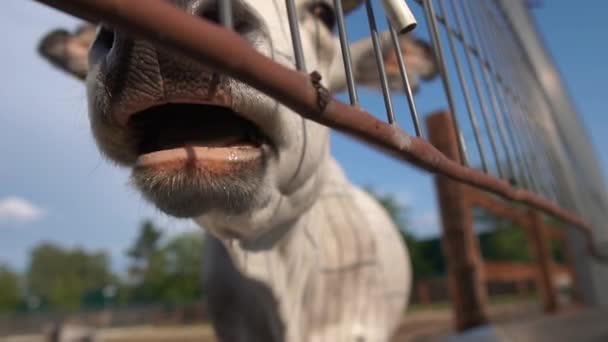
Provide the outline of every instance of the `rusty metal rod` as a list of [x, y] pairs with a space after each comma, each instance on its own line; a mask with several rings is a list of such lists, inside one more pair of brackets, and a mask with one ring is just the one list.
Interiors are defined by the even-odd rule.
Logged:
[[[237, 80], [247, 83], [279, 101], [304, 117], [335, 129], [361, 140], [399, 159], [428, 171], [444, 175], [450, 178], [491, 192], [510, 200], [522, 202], [556, 217], [575, 226], [586, 236], [590, 253], [600, 259], [604, 259], [593, 243], [593, 234], [590, 227], [582, 218], [531, 192], [513, 188], [509, 183], [471, 168], [464, 167], [446, 157], [425, 140], [410, 136], [395, 125], [385, 123], [363, 110], [331, 99], [323, 111], [319, 106], [319, 91], [313, 84], [309, 75], [289, 69], [260, 54], [236, 33], [194, 16], [189, 15], [162, 0], [34, 0], [76, 16], [95, 22], [103, 22], [195, 59], [208, 66], [216, 68]], [[232, 58], [236, 55], [243, 58]]]

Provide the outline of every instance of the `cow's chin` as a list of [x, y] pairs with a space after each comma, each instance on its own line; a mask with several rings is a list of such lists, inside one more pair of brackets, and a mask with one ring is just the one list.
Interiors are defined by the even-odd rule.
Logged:
[[212, 210], [216, 212], [224, 212], [228, 215], [237, 215], [255, 209], [264, 201], [264, 178], [266, 167], [266, 155], [264, 147], [243, 146], [239, 147], [207, 147], [191, 145], [172, 149], [153, 152], [139, 156], [132, 173], [132, 182], [142, 193], [144, 197], [165, 213], [179, 218], [194, 218], [199, 217]]

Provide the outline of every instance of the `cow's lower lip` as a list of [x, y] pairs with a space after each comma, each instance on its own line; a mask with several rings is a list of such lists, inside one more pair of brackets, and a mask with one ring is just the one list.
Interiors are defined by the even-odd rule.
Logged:
[[241, 146], [217, 147], [195, 146], [193, 145], [152, 152], [140, 155], [136, 160], [135, 169], [156, 169], [160, 171], [173, 170], [187, 168], [204, 169], [206, 171], [218, 174], [229, 173], [234, 169], [239, 169], [246, 164], [260, 161], [263, 156], [263, 147], [245, 145]]

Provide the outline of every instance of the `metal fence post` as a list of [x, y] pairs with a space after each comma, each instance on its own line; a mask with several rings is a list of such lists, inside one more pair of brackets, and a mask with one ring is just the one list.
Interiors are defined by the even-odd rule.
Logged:
[[[559, 71], [547, 50], [531, 16], [521, 1], [498, 0], [499, 8], [503, 11], [508, 24], [513, 30], [520, 44], [522, 55], [527, 57], [527, 61], [531, 64], [534, 78], [542, 85], [543, 94], [547, 97], [552, 114], [543, 118], [542, 123], [554, 129], [548, 142], [557, 150], [556, 157], [562, 167], [558, 175], [560, 181], [572, 203], [568, 209], [580, 209], [579, 213], [588, 221], [598, 242], [608, 241], [608, 230], [605, 225], [608, 206], [608, 197], [601, 167], [587, 131], [582, 123], [570, 96], [564, 86]], [[571, 243], [576, 265], [575, 269], [579, 288], [584, 302], [590, 306], [608, 306], [608, 293], [605, 289], [608, 278], [608, 269], [588, 256], [586, 251], [584, 238], [575, 232], [568, 232], [569, 243]]]
[[[465, 195], [466, 185], [451, 180], [444, 176], [436, 175], [435, 180], [442, 220], [442, 249], [447, 265], [447, 273], [450, 295], [453, 306], [455, 329], [461, 331], [488, 323], [487, 306], [487, 291], [483, 278], [482, 260], [478, 240], [473, 229], [473, 220], [471, 207]], [[435, 147], [449, 158], [458, 161], [459, 157], [458, 143], [450, 113], [438, 113], [428, 117], [426, 122], [430, 141]]]

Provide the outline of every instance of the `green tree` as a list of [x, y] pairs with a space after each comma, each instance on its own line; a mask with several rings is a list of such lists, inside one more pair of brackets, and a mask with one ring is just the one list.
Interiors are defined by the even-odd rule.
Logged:
[[13, 311], [17, 308], [20, 303], [21, 299], [21, 295], [19, 285], [19, 277], [17, 273], [16, 273], [8, 267], [0, 264], [0, 312], [8, 312]]
[[158, 251], [159, 243], [162, 237], [162, 233], [161, 229], [155, 226], [153, 222], [149, 220], [145, 220], [141, 225], [138, 237], [131, 248], [127, 252], [128, 256], [137, 262], [147, 261], [152, 255]]
[[484, 259], [496, 261], [529, 262], [532, 260], [528, 247], [528, 238], [524, 229], [511, 221], [498, 217], [484, 210], [475, 210], [475, 216], [476, 222], [481, 225], [486, 232], [479, 234], [480, 246]]
[[27, 282], [30, 295], [40, 298], [43, 304], [52, 308], [67, 309], [75, 309], [80, 307], [84, 298], [92, 292], [99, 291], [108, 285], [117, 282], [110, 270], [109, 260], [106, 254], [102, 252], [89, 253], [79, 248], [71, 250], [66, 250], [49, 243], [43, 243], [35, 248], [31, 254], [31, 258], [27, 273]]
[[131, 299], [138, 302], [160, 301], [173, 304], [185, 303], [200, 298], [201, 294], [201, 285], [200, 281], [202, 254], [202, 233], [185, 233], [174, 237], [165, 243], [162, 238], [162, 231], [150, 221], [144, 221], [141, 226], [139, 235], [132, 248], [127, 253], [132, 259], [131, 274], [133, 278], [133, 285], [131, 289]]
[[201, 296], [201, 277], [203, 240], [202, 233], [188, 233], [177, 236], [171, 240], [164, 246], [162, 250], [165, 257], [166, 275], [167, 276], [166, 285], [163, 292], [163, 299], [168, 302], [177, 303], [187, 302], [199, 299]]
[[154, 301], [160, 297], [165, 279], [165, 258], [163, 254], [160, 250], [160, 242], [162, 238], [162, 230], [149, 220], [145, 220], [141, 225], [139, 229], [139, 233], [131, 248], [128, 249], [127, 254], [131, 259], [132, 263], [129, 270], [132, 284], [129, 296], [131, 300], [138, 301]]

